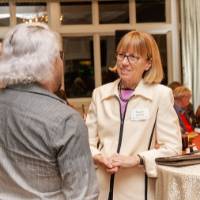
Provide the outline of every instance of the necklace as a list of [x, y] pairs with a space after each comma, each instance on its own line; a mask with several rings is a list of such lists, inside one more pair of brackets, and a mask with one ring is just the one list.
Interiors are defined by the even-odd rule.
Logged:
[[123, 88], [122, 90], [121, 85], [120, 83], [119, 86], [119, 96], [120, 100], [126, 103], [128, 102], [128, 101], [131, 97], [134, 90], [129, 88]]

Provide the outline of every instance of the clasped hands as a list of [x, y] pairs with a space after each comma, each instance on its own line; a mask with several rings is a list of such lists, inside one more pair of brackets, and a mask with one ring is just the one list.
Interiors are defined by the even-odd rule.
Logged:
[[104, 166], [107, 172], [112, 174], [118, 172], [119, 168], [130, 168], [139, 165], [140, 161], [139, 157], [137, 155], [131, 156], [127, 156], [115, 153], [109, 157], [108, 157], [104, 155], [100, 154], [95, 155], [94, 158], [95, 164], [99, 165]]

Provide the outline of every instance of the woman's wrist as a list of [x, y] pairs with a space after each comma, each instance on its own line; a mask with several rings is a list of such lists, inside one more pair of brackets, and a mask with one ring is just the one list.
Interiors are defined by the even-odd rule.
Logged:
[[144, 165], [144, 162], [142, 157], [138, 154], [137, 153], [138, 161], [138, 165]]
[[96, 164], [100, 163], [101, 157], [102, 159], [102, 154], [99, 153], [99, 154], [94, 155], [93, 158], [95, 164]]

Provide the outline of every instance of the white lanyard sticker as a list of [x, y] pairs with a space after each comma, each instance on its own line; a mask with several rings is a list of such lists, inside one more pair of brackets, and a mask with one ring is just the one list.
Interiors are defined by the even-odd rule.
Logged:
[[146, 108], [139, 108], [137, 109], [133, 109], [131, 113], [131, 120], [132, 120], [136, 121], [149, 119], [149, 110]]

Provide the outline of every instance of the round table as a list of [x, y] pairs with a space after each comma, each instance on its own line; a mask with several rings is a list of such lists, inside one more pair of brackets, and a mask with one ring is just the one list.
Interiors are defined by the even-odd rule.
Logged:
[[156, 200], [200, 200], [200, 165], [195, 165], [183, 167], [174, 167], [164, 166], [158, 165], [158, 176], [156, 184]]

